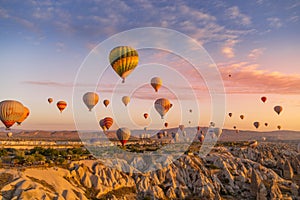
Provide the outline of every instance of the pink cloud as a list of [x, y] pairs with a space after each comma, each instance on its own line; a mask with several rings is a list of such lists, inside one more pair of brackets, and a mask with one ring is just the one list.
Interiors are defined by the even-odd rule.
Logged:
[[[300, 74], [285, 74], [278, 72], [273, 72], [266, 70], [260, 70], [258, 64], [252, 64], [245, 62], [239, 62], [241, 63], [226, 64], [222, 64], [218, 66], [223, 77], [224, 83], [227, 93], [256, 93], [279, 94], [300, 94]], [[228, 76], [231, 75], [231, 77]]]

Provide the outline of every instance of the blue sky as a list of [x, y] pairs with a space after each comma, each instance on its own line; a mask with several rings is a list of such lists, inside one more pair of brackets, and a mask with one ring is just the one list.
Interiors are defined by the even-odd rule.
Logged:
[[[72, 107], [68, 107], [63, 117], [58, 115], [52, 105], [50, 112], [45, 102], [49, 95], [57, 100], [62, 99], [72, 102], [72, 86], [79, 68], [85, 58], [96, 45], [113, 35], [129, 29], [152, 26], [173, 29], [192, 37], [204, 47], [217, 65], [224, 78], [225, 89], [228, 93], [227, 107], [234, 112], [247, 112], [252, 117], [240, 127], [250, 129], [255, 118], [251, 114], [251, 110], [242, 110], [245, 106], [236, 99], [241, 99], [252, 107], [257, 106], [257, 102], [253, 103], [254, 99], [259, 99], [261, 95], [266, 94], [270, 97], [272, 105], [265, 109], [272, 110], [273, 104], [285, 104], [286, 112], [282, 123], [284, 128], [300, 130], [300, 126], [294, 121], [298, 116], [300, 101], [299, 95], [300, 89], [300, 61], [299, 57], [300, 49], [300, 1], [272, 1], [268, 0], [246, 1], [153, 1], [142, 0], [122, 1], [103, 1], [99, 0], [87, 1], [74, 0], [52, 1], [16, 1], [0, 0], [0, 38], [1, 43], [0, 54], [0, 63], [2, 71], [0, 99], [18, 99], [31, 108], [32, 114], [24, 128], [41, 129], [73, 129]], [[227, 79], [228, 73], [234, 73], [238, 84]], [[237, 122], [226, 121], [224, 126], [229, 128]], [[246, 96], [249, 92], [254, 93], [252, 97]], [[261, 120], [271, 120], [267, 117]]]

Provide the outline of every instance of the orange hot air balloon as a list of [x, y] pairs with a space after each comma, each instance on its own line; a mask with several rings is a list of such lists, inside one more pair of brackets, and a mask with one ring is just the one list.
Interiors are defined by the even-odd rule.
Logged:
[[62, 113], [63, 110], [67, 107], [67, 103], [66, 102], [61, 100], [62, 101], [58, 101], [57, 104], [57, 106], [61, 113]]
[[259, 122], [254, 122], [253, 124], [257, 130], [258, 127], [259, 129], [260, 123]]
[[164, 123], [165, 128], [169, 127], [168, 126], [168, 123], [166, 123], [168, 122]]
[[244, 118], [244, 115], [240, 115], [240, 117], [243, 121]]
[[155, 102], [155, 108], [156, 110], [160, 115], [163, 120], [165, 114], [167, 113], [172, 106], [172, 105], [168, 99], [164, 98], [159, 98], [161, 99], [157, 99]]
[[155, 90], [155, 92], [158, 92], [159, 89], [162, 85], [162, 79], [158, 77], [153, 77], [151, 80], [151, 85]]
[[53, 101], [53, 98], [48, 98], [48, 102], [50, 105]]
[[232, 117], [232, 113], [227, 114], [230, 116], [228, 117]]
[[105, 117], [103, 120], [103, 124], [106, 128], [108, 131], [109, 129], [112, 125], [113, 123], [113, 119], [110, 117]]
[[280, 106], [276, 106], [275, 105], [274, 110], [278, 115], [282, 112], [283, 108]]
[[143, 115], [145, 119], [147, 119], [149, 115], [147, 114], [149, 113], [144, 113], [144, 115]]
[[20, 124], [29, 116], [30, 112], [28, 108], [24, 106], [24, 112], [22, 116], [17, 122], [18, 125], [22, 125]]
[[106, 107], [109, 105], [110, 101], [106, 99], [103, 101], [103, 103], [105, 106]]
[[5, 100], [1, 102], [0, 103], [0, 119], [6, 127], [6, 129], [8, 129], [23, 116], [24, 111], [24, 107], [23, 104], [17, 101], [13, 100]]
[[281, 130], [281, 126], [279, 125], [277, 126], [278, 130]]
[[264, 96], [262, 97], [261, 98], [262, 102], [265, 103], [267, 99], [268, 98]]
[[104, 119], [101, 119], [99, 122], [99, 124], [103, 131], [106, 131], [107, 129], [104, 123]]
[[130, 137], [131, 133], [130, 129], [126, 128], [119, 128], [116, 133], [117, 137], [121, 143], [123, 147], [125, 144], [126, 144]]
[[267, 127], [268, 125], [268, 123], [263, 124]]

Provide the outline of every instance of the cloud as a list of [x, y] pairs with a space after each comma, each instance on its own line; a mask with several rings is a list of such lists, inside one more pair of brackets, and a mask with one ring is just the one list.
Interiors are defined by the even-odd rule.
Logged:
[[[259, 65], [251, 63], [245, 62], [239, 62], [241, 63], [223, 64], [219, 64], [219, 68], [224, 80], [225, 88], [228, 93], [247, 94], [253, 93], [254, 94], [300, 94], [300, 74], [285, 74], [278, 72], [272, 72], [267, 70], [263, 70], [259, 69]], [[229, 79], [228, 74], [232, 74]]]
[[273, 28], [278, 28], [282, 27], [283, 24], [282, 23], [280, 19], [276, 17], [271, 17], [273, 18], [267, 18], [268, 23], [269, 21], [269, 26]]
[[228, 8], [225, 13], [226, 13], [226, 16], [233, 20], [238, 24], [245, 25], [250, 25], [251, 23], [251, 18], [248, 16], [240, 12], [239, 8], [237, 6], [233, 6], [233, 7]]
[[234, 48], [234, 47], [237, 42], [236, 40], [227, 40], [221, 50], [222, 54], [228, 58], [232, 58], [235, 57]]
[[44, 86], [55, 87], [73, 87], [73, 83], [63, 83], [51, 81], [24, 81], [22, 82], [23, 84], [36, 85]]
[[248, 57], [252, 59], [256, 59], [262, 55], [265, 49], [263, 48], [259, 48], [251, 50], [249, 54], [248, 53]]

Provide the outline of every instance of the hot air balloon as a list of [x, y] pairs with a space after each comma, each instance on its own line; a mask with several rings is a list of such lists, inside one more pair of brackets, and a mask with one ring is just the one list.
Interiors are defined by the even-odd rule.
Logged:
[[48, 98], [48, 102], [50, 105], [53, 101], [53, 98]]
[[185, 126], [183, 125], [179, 125], [179, 129], [182, 131], [184, 131]]
[[106, 131], [107, 129], [104, 122], [104, 119], [101, 119], [99, 122], [99, 124], [103, 131]]
[[189, 124], [191, 124], [191, 121], [188, 121]]
[[158, 132], [157, 134], [157, 138], [160, 139], [164, 138], [163, 137], [163, 133], [162, 132]]
[[165, 114], [167, 113], [172, 106], [172, 105], [169, 100], [164, 98], [159, 98], [161, 99], [157, 99], [155, 102], [155, 108], [156, 110], [160, 115], [163, 120]]
[[98, 94], [97, 94], [93, 92], [89, 92], [85, 93], [83, 97], [83, 101], [88, 108], [90, 112], [94, 106], [98, 103], [99, 99], [99, 98]]
[[250, 141], [249, 143], [249, 147], [253, 148], [257, 147], [258, 143], [255, 139], [254, 141]]
[[262, 102], [265, 103], [267, 99], [268, 98], [264, 96], [262, 97], [261, 98]]
[[139, 59], [138, 54], [138, 53], [134, 48], [127, 46], [118, 46], [111, 50], [109, 57], [109, 60], [112, 67], [117, 74], [124, 80], [122, 80], [123, 84], [125, 82], [125, 78], [131, 73], [138, 64]]
[[244, 119], [244, 115], [240, 115], [240, 119], [244, 120], [242, 119]]
[[105, 106], [106, 107], [109, 105], [110, 101], [106, 99], [103, 101], [103, 103]]
[[279, 125], [277, 126], [278, 130], [281, 130], [281, 126]]
[[192, 109], [189, 109], [189, 112], [192, 113]]
[[58, 101], [57, 104], [57, 106], [61, 113], [62, 113], [63, 110], [67, 107], [67, 103], [64, 101]]
[[128, 96], [123, 96], [122, 98], [122, 102], [123, 102], [126, 107], [130, 101], [130, 97]]
[[232, 113], [227, 114], [230, 116], [228, 117], [232, 117]]
[[149, 113], [144, 113], [144, 115], [143, 115], [145, 119], [147, 119], [149, 115], [147, 114]]
[[112, 126], [113, 122], [113, 119], [110, 117], [105, 117], [103, 120], [103, 124], [106, 128], [106, 130], [110, 130], [108, 129]]
[[159, 89], [162, 85], [162, 79], [158, 77], [153, 77], [151, 80], [151, 85], [155, 90], [155, 92], [158, 92]]
[[21, 118], [20, 119], [16, 121], [18, 125], [22, 125], [20, 124], [29, 116], [30, 112], [28, 108], [24, 106], [23, 109], [24, 107], [24, 112]]
[[264, 124], [267, 128], [268, 124], [268, 123], [264, 123]]
[[282, 112], [283, 108], [280, 106], [276, 106], [275, 105], [274, 110], [278, 115]]
[[7, 135], [7, 137], [12, 137], [13, 135], [13, 133], [12, 132], [8, 132]]
[[130, 137], [131, 133], [131, 131], [127, 128], [123, 127], [125, 128], [119, 128], [116, 133], [117, 137], [121, 143], [123, 147], [125, 144], [126, 144]]
[[200, 134], [198, 136], [198, 140], [202, 143], [204, 140], [204, 135]]
[[8, 129], [16, 122], [21, 118], [24, 112], [24, 108], [23, 104], [17, 101], [13, 100], [5, 100], [1, 102], [0, 103], [0, 119], [6, 127]]
[[235, 129], [238, 127], [234, 126], [232, 127]]
[[230, 74], [227, 76], [231, 77], [233, 75]]
[[256, 129], [260, 126], [260, 123], [258, 122], [254, 122], [253, 125], [254, 125]]
[[210, 122], [210, 126], [209, 124], [210, 127], [215, 127], [215, 123], [214, 122]]
[[166, 121], [164, 124], [165, 128], [169, 127], [168, 126], [168, 123]]

